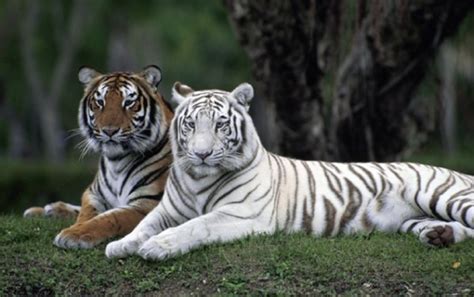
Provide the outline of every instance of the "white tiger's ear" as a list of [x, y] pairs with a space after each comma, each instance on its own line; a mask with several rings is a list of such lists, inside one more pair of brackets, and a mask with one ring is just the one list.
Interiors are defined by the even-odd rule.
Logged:
[[158, 86], [162, 79], [162, 74], [161, 70], [158, 66], [154, 65], [150, 65], [146, 67], [145, 67], [141, 74], [145, 79], [151, 86], [156, 87]]
[[100, 73], [93, 69], [85, 66], [82, 66], [79, 70], [78, 75], [79, 81], [85, 85], [89, 83], [95, 78], [100, 75], [102, 75]]
[[172, 88], [172, 101], [177, 105], [181, 104], [183, 102], [187, 99], [187, 96], [193, 92], [195, 91], [190, 87], [179, 82], [175, 82]]
[[250, 105], [250, 101], [253, 99], [254, 95], [254, 90], [252, 86], [248, 83], [243, 83], [238, 86], [231, 92], [231, 96], [233, 96], [238, 102], [239, 103], [245, 107], [248, 112]]

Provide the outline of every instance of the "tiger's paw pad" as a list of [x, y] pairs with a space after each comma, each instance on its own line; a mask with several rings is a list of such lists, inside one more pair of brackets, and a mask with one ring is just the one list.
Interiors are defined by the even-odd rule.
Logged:
[[138, 250], [141, 243], [139, 240], [128, 239], [124, 238], [125, 239], [118, 240], [110, 243], [106, 246], [105, 253], [107, 258], [123, 258], [130, 255], [134, 254]]
[[80, 231], [70, 228], [61, 231], [55, 238], [53, 244], [60, 248], [67, 249], [86, 249], [94, 247], [98, 242], [94, 240], [90, 234], [80, 232]]
[[443, 226], [428, 227], [420, 233], [419, 237], [422, 242], [430, 246], [439, 247], [446, 247], [454, 243], [455, 243], [455, 237], [453, 227], [446, 225]]

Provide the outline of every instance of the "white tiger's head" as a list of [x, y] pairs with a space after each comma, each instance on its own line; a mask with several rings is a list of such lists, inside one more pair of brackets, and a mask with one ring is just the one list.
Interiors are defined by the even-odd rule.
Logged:
[[246, 83], [241, 84], [231, 92], [219, 90], [207, 90], [195, 91], [188, 86], [176, 82], [172, 90], [172, 100], [178, 104], [172, 124], [171, 135], [174, 157], [175, 162], [183, 169], [194, 176], [199, 177], [213, 175], [228, 171], [237, 170], [243, 167], [250, 162], [255, 151], [258, 140], [252, 121], [248, 113], [249, 105], [254, 93], [253, 88], [250, 84]]

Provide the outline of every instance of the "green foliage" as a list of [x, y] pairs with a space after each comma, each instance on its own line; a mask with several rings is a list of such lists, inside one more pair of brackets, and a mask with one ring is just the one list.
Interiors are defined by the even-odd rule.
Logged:
[[467, 144], [467, 145], [460, 147], [457, 153], [450, 156], [440, 149], [439, 146], [433, 145], [425, 148], [416, 152], [411, 156], [407, 160], [407, 161], [442, 167], [458, 171], [467, 174], [474, 175], [474, 156], [471, 149], [473, 144]]
[[250, 78], [249, 63], [243, 51], [238, 44], [230, 27], [223, 7], [216, 1], [188, 1], [184, 2], [168, 1], [163, 1], [154, 7], [159, 14], [143, 21], [145, 26], [151, 29], [150, 33], [159, 40], [162, 58], [159, 62], [164, 70], [164, 82], [162, 88], [164, 94], [169, 97], [171, 86], [174, 81], [179, 80], [196, 88], [216, 88], [231, 89], [240, 83]]
[[470, 295], [474, 292], [474, 253], [474, 240], [467, 241], [445, 249], [431, 249], [424, 246], [412, 235], [375, 233], [371, 236], [353, 236], [318, 239], [304, 234], [261, 236], [247, 238], [233, 243], [208, 246], [176, 258], [161, 262], [147, 262], [136, 256], [121, 260], [107, 260], [103, 254], [104, 244], [92, 250], [61, 250], [53, 246], [51, 242], [55, 234], [71, 222], [41, 219], [26, 220], [13, 216], [2, 216], [0, 223], [0, 295], [98, 295], [111, 294], [128, 295], [157, 293], [167, 295], [207, 295], [211, 294], [236, 295], [254, 294], [269, 295], [447, 295], [455, 294]]
[[[123, 30], [127, 35], [128, 46], [134, 61], [127, 64], [136, 64], [137, 69], [121, 69], [136, 71], [149, 64], [159, 65], [163, 71], [163, 81], [159, 89], [169, 99], [172, 84], [178, 80], [198, 88], [217, 87], [229, 89], [250, 78], [249, 62], [231, 30], [223, 5], [218, 1], [153, 1], [149, 0], [136, 2], [104, 0], [106, 1], [89, 1], [87, 17], [81, 30], [81, 38], [64, 86], [60, 102], [62, 126], [66, 132], [77, 127], [77, 114], [78, 104], [83, 92], [82, 86], [77, 79], [77, 70], [85, 64], [103, 72], [109, 72], [108, 65], [111, 35], [114, 31]], [[32, 104], [31, 91], [28, 87], [21, 47], [21, 26], [24, 19], [20, 19], [13, 25], [0, 49], [0, 81], [4, 82], [6, 99], [17, 111], [34, 143], [39, 143], [37, 122], [34, 121], [36, 109]], [[47, 1], [42, 2], [39, 16], [40, 22], [36, 28], [33, 48], [43, 84], [48, 91], [63, 40], [70, 18], [72, 2], [66, 1]], [[7, 132], [0, 128], [0, 153], [5, 145]], [[19, 5], [18, 15], [26, 14], [27, 5]], [[61, 18], [53, 17], [55, 9], [64, 13]], [[4, 16], [1, 9], [6, 5], [0, 2], [0, 16]], [[72, 149], [73, 144], [70, 140], [67, 148]]]

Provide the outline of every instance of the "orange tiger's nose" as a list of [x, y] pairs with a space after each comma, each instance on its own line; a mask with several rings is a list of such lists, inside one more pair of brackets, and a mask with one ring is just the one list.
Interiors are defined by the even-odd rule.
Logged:
[[106, 134], [107, 136], [111, 137], [116, 134], [119, 130], [119, 128], [111, 127], [104, 127], [102, 130], [102, 132]]

